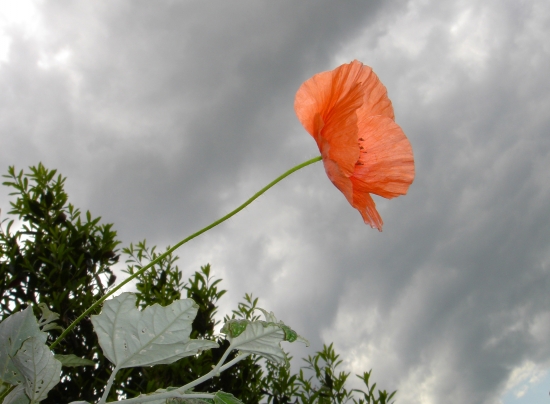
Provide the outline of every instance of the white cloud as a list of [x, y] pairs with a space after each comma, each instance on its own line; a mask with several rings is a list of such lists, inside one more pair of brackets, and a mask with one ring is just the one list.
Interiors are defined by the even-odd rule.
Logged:
[[0, 61], [5, 63], [9, 61], [9, 54], [12, 42], [11, 33], [14, 30], [20, 30], [26, 36], [39, 36], [42, 29], [42, 22], [40, 14], [36, 5], [42, 3], [42, 0], [19, 0], [15, 1], [9, 0], [0, 0]]
[[66, 66], [70, 61], [72, 54], [71, 50], [66, 47], [58, 51], [53, 54], [49, 54], [43, 53], [37, 63], [38, 67], [46, 70], [55, 67], [62, 68]]

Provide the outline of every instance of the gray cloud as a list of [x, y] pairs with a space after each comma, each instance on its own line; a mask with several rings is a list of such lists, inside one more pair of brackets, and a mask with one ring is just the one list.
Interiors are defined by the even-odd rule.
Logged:
[[[151, 244], [170, 245], [229, 211], [288, 168], [319, 153], [293, 114], [293, 96], [301, 83], [314, 74], [355, 58], [373, 66], [387, 87], [399, 122], [414, 146], [417, 176], [407, 196], [390, 201], [375, 199], [385, 222], [383, 234], [370, 229], [328, 180], [320, 163], [294, 174], [227, 223], [179, 250], [180, 266], [187, 274], [209, 261], [229, 292], [225, 301], [227, 312], [246, 291], [262, 298], [260, 303], [311, 340], [315, 349], [333, 340], [349, 367], [357, 373], [372, 367], [383, 388], [399, 388], [399, 403], [498, 403], [514, 371], [528, 362], [548, 369], [550, 325], [548, 289], [550, 187], [548, 183], [550, 86], [547, 79], [550, 7], [541, 0], [518, 6], [516, 2], [347, 2], [345, 6], [327, 1], [261, 3], [193, 2], [45, 2], [36, 7], [41, 20], [33, 34], [14, 23], [3, 30], [12, 40], [7, 62], [0, 62], [0, 162], [22, 168], [40, 161], [68, 176], [67, 188], [74, 204], [113, 223], [125, 245], [146, 238]], [[294, 355], [312, 354], [300, 347]], [[8, 205], [2, 192], [3, 213]]]

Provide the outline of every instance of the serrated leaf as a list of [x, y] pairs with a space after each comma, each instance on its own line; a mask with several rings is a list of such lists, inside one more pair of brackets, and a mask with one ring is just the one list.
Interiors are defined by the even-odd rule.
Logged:
[[28, 397], [25, 392], [25, 387], [23, 384], [19, 384], [5, 397], [2, 403], [3, 404], [28, 404], [30, 403], [30, 399]]
[[243, 402], [238, 399], [231, 394], [230, 393], [226, 393], [219, 391], [221, 392], [217, 392], [214, 396], [214, 403], [217, 404], [243, 404]]
[[48, 331], [54, 329], [58, 329], [62, 331], [63, 329], [62, 327], [53, 323], [58, 320], [60, 316], [56, 313], [50, 310], [45, 303], [41, 303], [37, 306], [42, 312], [41, 317], [38, 322], [40, 328], [44, 331]]
[[73, 354], [65, 355], [57, 354], [53, 356], [61, 362], [62, 366], [67, 367], [89, 366], [93, 366], [97, 363], [91, 360], [79, 357]]
[[[246, 328], [239, 336], [232, 338], [228, 333], [228, 339], [231, 343], [230, 348], [237, 349], [242, 352], [248, 352], [262, 356], [271, 361], [280, 364], [285, 362], [285, 355], [280, 346], [280, 342], [284, 340], [285, 335], [281, 328], [275, 325], [261, 321], [248, 321]], [[230, 319], [226, 324], [233, 322]]]
[[184, 357], [193, 355], [218, 346], [215, 342], [207, 340], [190, 340], [189, 336], [192, 330], [192, 322], [197, 312], [197, 305], [190, 299], [184, 299], [178, 300], [165, 307], [155, 304], [140, 311], [135, 307], [136, 298], [134, 294], [127, 292], [105, 302], [102, 313], [91, 318], [101, 347], [106, 357], [119, 369], [130, 367], [172, 363]]
[[278, 321], [273, 312], [268, 312], [260, 307], [255, 309], [262, 311], [265, 317], [267, 322], [276, 324], [281, 327], [281, 328], [285, 334], [285, 341], [292, 342], [298, 341], [303, 343], [307, 346], [309, 346], [309, 341], [298, 334], [293, 330], [289, 327], [285, 325], [282, 321]]
[[238, 319], [233, 319], [226, 322], [222, 328], [221, 332], [226, 334], [231, 344], [231, 348], [244, 352], [260, 355], [273, 362], [281, 364], [285, 361], [285, 354], [280, 345], [281, 341], [291, 341], [300, 340], [306, 343], [308, 342], [283, 323], [277, 320], [274, 314], [261, 309], [268, 321], [262, 321], [258, 320], [254, 321]]
[[47, 346], [41, 340], [36, 337], [31, 337], [25, 341], [13, 359], [14, 364], [25, 378], [25, 392], [32, 402], [39, 402], [46, 398], [49, 391], [60, 381], [61, 369], [61, 362], [55, 359], [53, 354]]
[[0, 323], [0, 382], [6, 382], [13, 385], [23, 382], [23, 378], [13, 363], [11, 358], [15, 356], [17, 352], [21, 347], [24, 341], [31, 337], [35, 337], [43, 343], [47, 341], [47, 334], [41, 331], [34, 315], [31, 306], [26, 309], [13, 314]]
[[258, 307], [254, 309], [261, 311], [264, 315], [266, 323], [267, 322], [277, 323], [278, 321], [276, 317], [273, 312], [269, 312], [266, 310]]

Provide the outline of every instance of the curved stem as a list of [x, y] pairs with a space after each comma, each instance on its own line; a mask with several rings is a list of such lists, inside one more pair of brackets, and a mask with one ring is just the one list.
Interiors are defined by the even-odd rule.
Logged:
[[98, 300], [69, 325], [57, 339], [50, 345], [50, 349], [52, 349], [63, 340], [66, 335], [83, 319], [95, 310], [100, 304], [126, 284], [142, 274], [184, 244], [225, 221], [233, 216], [242, 210], [269, 189], [288, 176], [302, 168], [322, 160], [321, 155], [312, 159], [306, 161], [294, 167], [278, 177], [263, 188], [241, 205], [226, 215], [200, 230], [192, 234], [179, 242], [135, 273], [123, 281]]

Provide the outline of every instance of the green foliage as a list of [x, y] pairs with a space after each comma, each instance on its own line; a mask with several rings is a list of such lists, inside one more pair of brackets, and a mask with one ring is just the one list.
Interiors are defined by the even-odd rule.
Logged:
[[[114, 283], [115, 277], [109, 267], [118, 261], [116, 233], [110, 224], [100, 224], [100, 218], [92, 218], [89, 211], [84, 215], [70, 203], [64, 189], [65, 178], [40, 164], [30, 168], [30, 173], [16, 172], [14, 167], [9, 167], [4, 185], [12, 188], [15, 201], [10, 203], [11, 209], [8, 213], [14, 215], [19, 221], [20, 228], [16, 231], [15, 220], [4, 219], [0, 231], [0, 319], [31, 305], [38, 311], [38, 304], [42, 303], [52, 311], [61, 314], [57, 324], [65, 327], [104, 293], [107, 288]], [[94, 360], [98, 367], [91, 366], [63, 368], [62, 382], [51, 391], [44, 403], [55, 403], [81, 400], [94, 401], [108, 376], [108, 368], [99, 347], [91, 324], [88, 320], [80, 323], [56, 350], [55, 354], [73, 354], [79, 357]], [[50, 335], [55, 338], [60, 334], [60, 329], [50, 329]]]
[[16, 201], [10, 203], [12, 209], [7, 213], [15, 215], [22, 221], [20, 230], [11, 232], [15, 220], [9, 220], [6, 229], [0, 232], [0, 287], [2, 292], [0, 303], [3, 317], [21, 309], [30, 303], [35, 304], [43, 302], [54, 311], [62, 314], [64, 322], [74, 314], [64, 310], [69, 299], [76, 299], [84, 303], [96, 296], [104, 293], [105, 288], [113, 284], [115, 279], [109, 267], [118, 260], [115, 249], [119, 242], [115, 240], [116, 232], [111, 230], [112, 224], [98, 225], [100, 218], [92, 218], [90, 212], [86, 212], [86, 218], [82, 220], [80, 211], [67, 202], [68, 197], [63, 188], [65, 179], [60, 175], [55, 178], [56, 170], [48, 170], [41, 164], [36, 167], [30, 167], [31, 173], [23, 175], [23, 171], [16, 173], [14, 167], [9, 167], [8, 175], [2, 176], [10, 180], [2, 183], [16, 190], [9, 195], [17, 195]]
[[[366, 391], [358, 389], [347, 390], [346, 383], [350, 374], [349, 372], [336, 371], [342, 363], [334, 349], [332, 343], [328, 346], [324, 345], [322, 350], [304, 360], [307, 364], [300, 371], [297, 382], [300, 387], [299, 392], [300, 403], [317, 403], [321, 404], [326, 403], [345, 403], [352, 402], [356, 404], [389, 404], [396, 392], [389, 393], [384, 390], [378, 390], [375, 395], [376, 383], [370, 385], [370, 376], [372, 371], [366, 372], [361, 376], [356, 375], [362, 380], [366, 387]], [[313, 373], [313, 376], [306, 377], [306, 373]], [[358, 399], [354, 393], [361, 395]]]
[[292, 374], [290, 363], [292, 357], [287, 357], [288, 361], [284, 365], [279, 365], [269, 362], [266, 365], [266, 374], [262, 381], [262, 392], [266, 395], [268, 403], [281, 404], [288, 404], [294, 401], [299, 394], [300, 390], [296, 374]]
[[356, 376], [362, 380], [366, 387], [366, 391], [360, 390], [353, 390], [360, 393], [363, 397], [358, 400], [354, 400], [355, 403], [360, 404], [389, 404], [394, 402], [389, 402], [396, 394], [396, 390], [390, 393], [385, 390], [377, 390], [378, 398], [374, 393], [376, 382], [370, 387], [369, 380], [371, 376], [372, 370], [368, 372], [364, 372], [363, 375], [358, 375]]
[[[364, 383], [367, 390], [349, 389], [345, 387], [350, 374], [336, 370], [342, 363], [331, 344], [305, 360], [306, 366], [296, 374], [292, 373], [289, 361], [281, 365], [268, 362], [263, 365], [257, 357], [251, 356], [224, 372], [217, 378], [211, 379], [195, 388], [196, 392], [224, 391], [232, 394], [245, 403], [258, 403], [263, 400], [273, 404], [312, 403], [390, 404], [395, 392], [375, 391], [376, 383], [370, 386], [370, 371], [358, 376]], [[114, 384], [124, 386], [118, 394], [132, 396], [140, 392], [151, 393], [167, 385], [180, 386], [189, 382], [206, 373], [218, 362], [228, 345], [226, 341], [215, 334], [215, 326], [220, 322], [215, 319], [219, 300], [227, 291], [217, 289], [221, 280], [212, 278], [210, 265], [203, 266], [184, 285], [178, 276], [179, 270], [175, 264], [177, 258], [170, 255], [139, 277], [137, 285], [139, 305], [143, 307], [156, 302], [166, 306], [179, 297], [178, 291], [184, 290], [200, 307], [193, 326], [191, 338], [203, 338], [217, 341], [221, 348], [208, 351], [197, 357], [185, 358], [171, 365], [130, 370]], [[144, 241], [123, 250], [129, 257], [127, 273], [132, 274], [160, 255]], [[258, 299], [247, 293], [229, 318], [225, 316], [224, 322], [234, 319], [254, 321], [260, 319], [257, 303]], [[231, 354], [227, 360], [231, 360], [235, 357]], [[169, 278], [175, 282], [170, 285]]]
[[[115, 382], [119, 395], [131, 397], [143, 393], [151, 393], [166, 386], [182, 386], [209, 372], [221, 358], [229, 344], [225, 339], [215, 333], [215, 326], [220, 322], [215, 319], [218, 301], [227, 291], [218, 289], [221, 279], [212, 279], [210, 265], [204, 266], [183, 284], [178, 267], [173, 264], [178, 258], [170, 255], [137, 278], [138, 304], [141, 308], [154, 303], [167, 305], [180, 298], [181, 292], [186, 291], [188, 298], [192, 298], [200, 308], [192, 325], [191, 338], [216, 341], [221, 347], [207, 351], [196, 357], [187, 357], [169, 365], [121, 370]], [[256, 358], [249, 357], [223, 372], [220, 376], [206, 381], [195, 388], [194, 392], [209, 392], [222, 391], [233, 394], [245, 403], [258, 403], [262, 397], [261, 386], [262, 369]], [[159, 256], [154, 247], [149, 248], [144, 241], [123, 249], [123, 252], [129, 256], [127, 273], [132, 274]], [[244, 302], [234, 314], [242, 318], [251, 318], [253, 308]], [[235, 352], [228, 356], [228, 361], [235, 358]], [[257, 301], [248, 302], [255, 305]]]
[[[166, 306], [181, 298], [181, 292], [185, 288], [185, 284], [182, 280], [182, 275], [178, 268], [174, 263], [179, 257], [170, 255], [161, 260], [157, 265], [150, 268], [146, 273], [139, 277], [136, 286], [137, 292], [137, 305], [142, 309], [149, 305], [157, 303], [162, 306]], [[156, 245], [149, 249], [145, 240], [134, 246], [132, 242], [129, 247], [121, 249], [123, 253], [128, 256], [126, 263], [128, 264], [127, 269], [123, 271], [132, 275], [148, 263], [162, 255], [156, 252]]]

